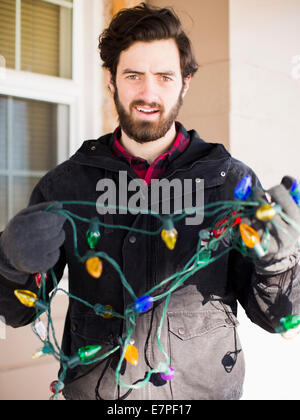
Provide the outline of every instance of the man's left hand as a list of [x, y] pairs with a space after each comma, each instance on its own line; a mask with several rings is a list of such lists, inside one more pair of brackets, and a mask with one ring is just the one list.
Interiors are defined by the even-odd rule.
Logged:
[[[255, 259], [255, 264], [257, 271], [263, 274], [284, 272], [295, 265], [300, 257], [300, 208], [293, 199], [288, 188], [290, 183], [286, 181], [293, 179], [289, 177], [284, 177], [279, 185], [273, 187], [267, 191], [270, 197], [269, 204], [275, 205], [280, 211], [269, 221], [263, 221], [253, 218], [248, 224], [258, 232], [260, 238], [264, 238], [264, 233], [268, 227], [270, 233], [269, 242], [266, 253], [262, 257]], [[258, 199], [262, 205], [268, 203], [267, 198], [265, 194], [256, 193]], [[293, 221], [292, 224], [288, 222], [289, 219]]]

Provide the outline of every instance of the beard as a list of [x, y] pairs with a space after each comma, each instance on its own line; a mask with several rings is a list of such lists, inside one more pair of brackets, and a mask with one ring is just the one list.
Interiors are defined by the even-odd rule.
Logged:
[[[160, 104], [154, 102], [148, 103], [142, 100], [137, 100], [132, 102], [129, 107], [129, 114], [124, 108], [119, 99], [117, 87], [115, 85], [114, 100], [121, 128], [126, 134], [130, 138], [141, 144], [157, 140], [165, 136], [170, 129], [176, 118], [183, 103], [182, 93], [184, 89], [184, 85], [183, 85], [177, 100], [175, 104], [166, 116], [164, 118], [164, 107]], [[157, 121], [136, 121], [132, 115], [136, 106], [143, 106], [147, 105], [152, 108], [158, 110], [160, 115]]]

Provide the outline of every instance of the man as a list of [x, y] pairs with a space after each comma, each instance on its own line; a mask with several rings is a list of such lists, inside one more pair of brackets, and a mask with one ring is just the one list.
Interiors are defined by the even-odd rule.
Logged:
[[[117, 316], [103, 316], [95, 310], [98, 304], [110, 306], [115, 314], [127, 314], [133, 303], [132, 295], [120, 280], [119, 272], [104, 260], [101, 278], [94, 279], [74, 254], [74, 233], [63, 212], [52, 213], [44, 211], [52, 202], [85, 201], [96, 203], [98, 180], [111, 179], [117, 190], [121, 189], [119, 174], [126, 174], [128, 181], [142, 178], [147, 186], [155, 179], [204, 181], [204, 204], [234, 199], [234, 190], [239, 181], [247, 175], [251, 175], [252, 187], [260, 186], [258, 179], [250, 168], [230, 156], [222, 145], [205, 143], [194, 130], [188, 131], [175, 120], [197, 66], [190, 44], [175, 14], [169, 9], [156, 9], [143, 5], [118, 13], [100, 37], [100, 54], [108, 74], [108, 86], [113, 94], [121, 125], [113, 133], [85, 142], [71, 158], [48, 173], [33, 190], [28, 207], [13, 218], [0, 237], [0, 313], [12, 327], [24, 326], [34, 319], [36, 311], [21, 304], [14, 295], [15, 288], [38, 292], [33, 273], [46, 272], [53, 267], [58, 281], [68, 263], [70, 293], [81, 300], [71, 297], [66, 320], [62, 348], [64, 357], [72, 359], [78, 349], [90, 345], [101, 345], [103, 353], [119, 348], [98, 363], [69, 365], [68, 369], [61, 369], [60, 384], [66, 399], [149, 399], [154, 400], [191, 399], [237, 399], [241, 398], [244, 375], [244, 359], [236, 331], [237, 300], [241, 303], [250, 319], [268, 331], [274, 332], [280, 318], [300, 311], [299, 254], [294, 241], [290, 242], [280, 231], [273, 233], [268, 254], [246, 258], [236, 248], [224, 253], [230, 245], [224, 239], [213, 255], [220, 256], [212, 263], [190, 276], [168, 296], [169, 302], [161, 298], [134, 320], [130, 344], [139, 350], [138, 362], [131, 364], [124, 357], [126, 337], [133, 318], [126, 318], [129, 324]], [[94, 207], [68, 203], [62, 207], [82, 217], [76, 221], [78, 253], [83, 256], [89, 249], [86, 237], [87, 225], [84, 221], [97, 217], [105, 224], [100, 229], [101, 237], [94, 250], [104, 252], [116, 261], [135, 295], [141, 298], [164, 280], [183, 269], [197, 251], [199, 232], [210, 228], [216, 216], [206, 216], [201, 226], [187, 225], [183, 217], [176, 222], [178, 239], [174, 249], [168, 248], [158, 235], [142, 234], [161, 230], [161, 220], [144, 212], [134, 214], [127, 212], [108, 212], [100, 217]], [[271, 197], [296, 223], [300, 223], [300, 211], [285, 187], [281, 185], [270, 190]], [[46, 282], [49, 293], [54, 285], [50, 274]], [[168, 291], [168, 285], [161, 285], [155, 295]]]

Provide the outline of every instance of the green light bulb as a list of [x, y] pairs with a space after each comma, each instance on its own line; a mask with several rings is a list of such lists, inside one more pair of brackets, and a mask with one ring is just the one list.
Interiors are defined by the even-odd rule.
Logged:
[[289, 315], [285, 317], [280, 319], [280, 323], [276, 328], [276, 332], [278, 333], [282, 333], [295, 328], [299, 326], [300, 324], [300, 314], [295, 314], [293, 315]]
[[78, 349], [77, 353], [75, 354], [69, 359], [67, 363], [68, 367], [72, 369], [76, 366], [80, 364], [82, 362], [87, 362], [89, 361], [100, 351], [101, 347], [100, 345], [90, 345], [88, 346], [82, 347]]
[[101, 235], [99, 229], [99, 222], [97, 218], [92, 218], [90, 224], [89, 229], [86, 234], [86, 238], [89, 245], [91, 249], [95, 249], [95, 248], [99, 241]]
[[101, 345], [90, 345], [88, 346], [82, 347], [78, 349], [78, 354], [81, 361], [85, 362], [91, 360], [101, 349]]
[[200, 264], [207, 263], [211, 257], [211, 251], [205, 247], [203, 247], [200, 251], [197, 256], [197, 264]]

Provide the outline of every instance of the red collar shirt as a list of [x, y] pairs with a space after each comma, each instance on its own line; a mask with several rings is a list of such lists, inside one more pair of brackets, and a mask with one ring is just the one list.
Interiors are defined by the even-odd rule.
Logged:
[[145, 181], [148, 185], [151, 183], [151, 179], [160, 179], [166, 171], [168, 164], [181, 154], [188, 146], [190, 139], [183, 134], [182, 130], [182, 126], [179, 122], [175, 122], [177, 135], [172, 145], [168, 150], [158, 157], [150, 164], [145, 159], [131, 155], [120, 143], [121, 132], [121, 128], [117, 127], [113, 134], [112, 152], [118, 157], [127, 161], [132, 169], [136, 172], [139, 177]]

